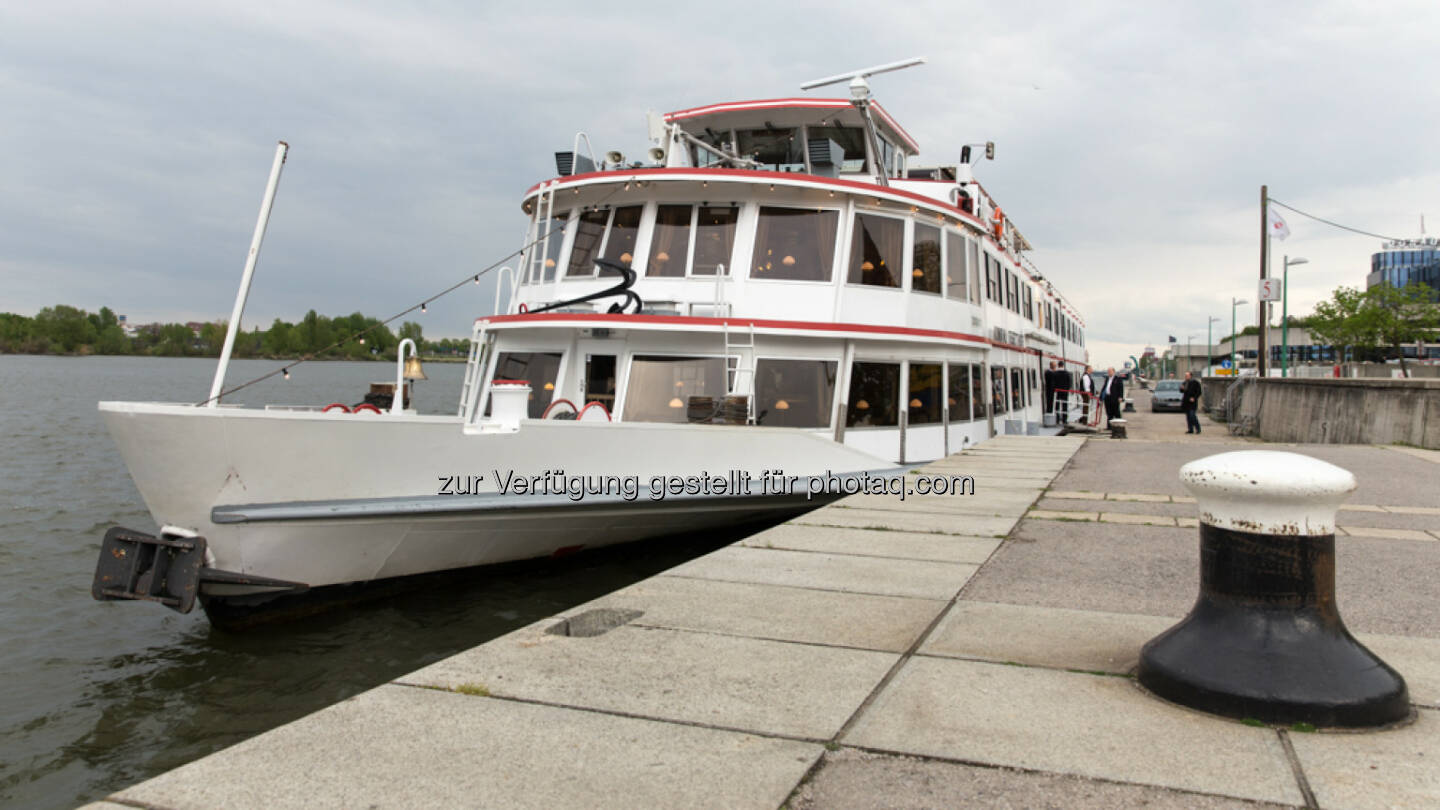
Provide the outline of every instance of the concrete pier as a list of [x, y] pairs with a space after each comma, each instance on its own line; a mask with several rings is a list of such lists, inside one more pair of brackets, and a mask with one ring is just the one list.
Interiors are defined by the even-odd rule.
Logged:
[[1115, 807], [1432, 807], [1440, 797], [1440, 576], [1440, 504], [1432, 503], [1440, 462], [1385, 448], [1327, 448], [1361, 481], [1352, 508], [1339, 514], [1340, 596], [1351, 630], [1409, 680], [1416, 719], [1395, 729], [1336, 735], [1219, 719], [1167, 703], [1141, 690], [1131, 675], [1142, 644], [1186, 613], [1196, 588], [1195, 510], [1174, 474], [1180, 465], [1232, 441], [1207, 421], [1203, 443], [1171, 435], [1181, 415], [1150, 415], [1142, 398], [1127, 440], [1003, 436], [931, 465], [924, 472], [973, 475], [975, 496], [854, 496], [575, 609], [514, 632], [110, 797], [128, 807], [692, 807], [747, 808], [999, 806]]

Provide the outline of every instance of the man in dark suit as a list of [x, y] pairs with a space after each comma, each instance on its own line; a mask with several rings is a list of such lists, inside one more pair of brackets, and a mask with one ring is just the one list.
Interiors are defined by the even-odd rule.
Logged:
[[1051, 413], [1053, 408], [1056, 377], [1056, 363], [1051, 361], [1047, 370], [1043, 371], [1043, 397], [1042, 404], [1044, 413]]
[[1102, 388], [1101, 397], [1104, 403], [1106, 414], [1106, 423], [1107, 431], [1110, 427], [1110, 421], [1121, 418], [1121, 402], [1123, 398], [1123, 384], [1117, 376], [1114, 368], [1107, 368], [1107, 380]]
[[1192, 372], [1187, 371], [1181, 387], [1182, 397], [1182, 409], [1185, 413], [1187, 424], [1187, 434], [1192, 433], [1197, 434], [1201, 433], [1197, 412], [1198, 407], [1202, 394], [1201, 382], [1193, 378]]

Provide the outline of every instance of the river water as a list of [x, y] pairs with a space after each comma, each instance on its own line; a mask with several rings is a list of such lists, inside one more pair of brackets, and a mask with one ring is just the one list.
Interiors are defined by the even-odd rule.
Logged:
[[[230, 633], [211, 628], [199, 609], [184, 617], [156, 605], [134, 602], [94, 602], [89, 589], [102, 534], [114, 524], [152, 533], [156, 530], [95, 410], [98, 400], [198, 401], [208, 394], [215, 360], [113, 357], [67, 358], [0, 355], [0, 570], [6, 574], [0, 598], [0, 807], [72, 808], [356, 694], [412, 670], [648, 576], [736, 539], [722, 535], [656, 541], [576, 556], [560, 562], [466, 572], [375, 601], [283, 624]], [[311, 362], [226, 399], [249, 404], [358, 403], [371, 380], [394, 379], [392, 363]], [[414, 397], [421, 413], [454, 413], [464, 364], [429, 364]], [[231, 363], [229, 383], [250, 379], [280, 366], [274, 361], [238, 360]]]

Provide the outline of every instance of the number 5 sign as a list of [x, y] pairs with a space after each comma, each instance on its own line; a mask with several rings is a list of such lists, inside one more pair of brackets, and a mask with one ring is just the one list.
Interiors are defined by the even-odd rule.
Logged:
[[1272, 278], [1265, 278], [1260, 280], [1259, 284], [1258, 299], [1261, 301], [1272, 302], [1281, 300], [1282, 288], [1281, 280]]

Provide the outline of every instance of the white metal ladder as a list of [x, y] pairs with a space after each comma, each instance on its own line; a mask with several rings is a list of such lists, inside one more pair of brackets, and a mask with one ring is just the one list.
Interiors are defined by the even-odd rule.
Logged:
[[754, 387], [755, 381], [755, 332], [753, 323], [747, 324], [743, 331], [732, 332], [728, 320], [723, 325], [723, 333], [728, 381], [728, 393], [733, 396], [747, 396], [747, 423], [753, 423], [755, 416]]
[[481, 384], [480, 376], [488, 361], [488, 350], [493, 340], [493, 335], [488, 334], [484, 325], [477, 325], [473, 331], [459, 405], [458, 416], [468, 421], [474, 411]]

